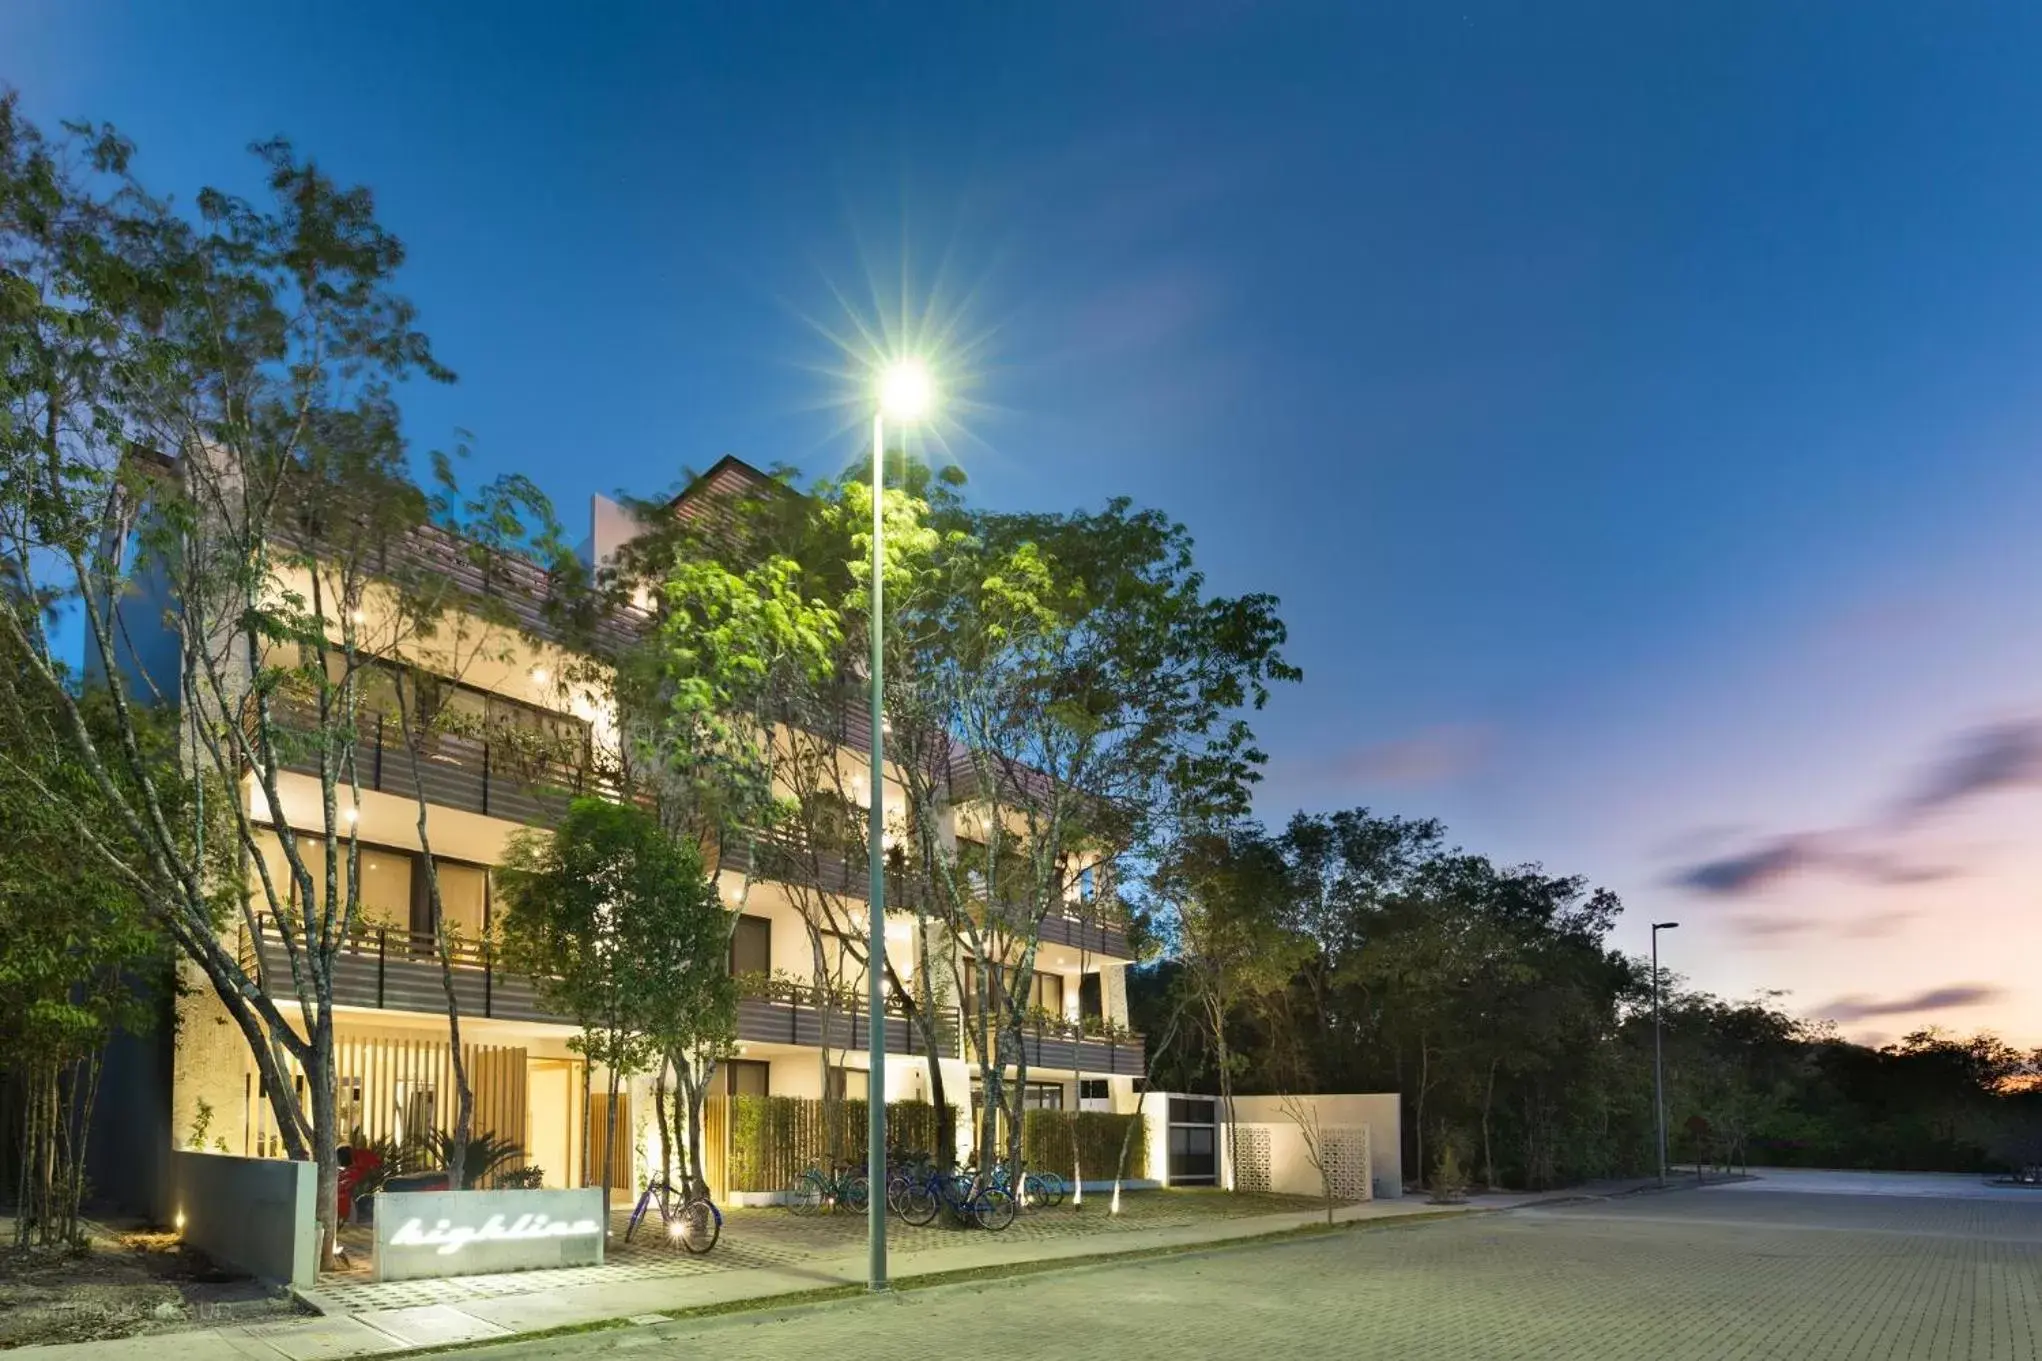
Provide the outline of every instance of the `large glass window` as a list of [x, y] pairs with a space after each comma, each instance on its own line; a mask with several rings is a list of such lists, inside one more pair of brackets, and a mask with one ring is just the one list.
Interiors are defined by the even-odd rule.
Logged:
[[488, 872], [481, 867], [462, 864], [451, 864], [442, 860], [436, 862], [435, 868], [440, 890], [442, 914], [455, 943], [473, 945], [481, 940], [487, 928]]

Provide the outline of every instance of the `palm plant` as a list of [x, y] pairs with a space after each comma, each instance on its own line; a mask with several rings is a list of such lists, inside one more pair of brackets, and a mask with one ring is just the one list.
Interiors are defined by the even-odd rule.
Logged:
[[[484, 1180], [523, 1156], [524, 1150], [516, 1142], [500, 1138], [492, 1133], [482, 1132], [474, 1135], [461, 1146], [464, 1152], [461, 1190], [473, 1189]], [[426, 1149], [441, 1167], [451, 1167], [456, 1146], [454, 1137], [443, 1130], [431, 1130], [424, 1139]]]

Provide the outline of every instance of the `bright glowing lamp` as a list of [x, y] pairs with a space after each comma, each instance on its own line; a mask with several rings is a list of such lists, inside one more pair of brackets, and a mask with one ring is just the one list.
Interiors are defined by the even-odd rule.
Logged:
[[891, 363], [882, 373], [880, 384], [880, 407], [886, 417], [899, 422], [916, 422], [926, 415], [934, 402], [934, 385], [926, 365], [918, 359], [908, 358]]

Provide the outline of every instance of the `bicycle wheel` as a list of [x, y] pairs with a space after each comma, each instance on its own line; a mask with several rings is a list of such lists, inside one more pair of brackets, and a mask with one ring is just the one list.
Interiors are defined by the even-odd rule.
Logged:
[[1053, 1208], [1061, 1204], [1069, 1193], [1068, 1183], [1056, 1172], [1043, 1172], [1041, 1178], [1046, 1194], [1048, 1207]]
[[788, 1208], [797, 1216], [811, 1216], [820, 1212], [827, 1197], [827, 1188], [822, 1177], [814, 1169], [798, 1175], [790, 1184], [786, 1192]]
[[846, 1177], [839, 1187], [841, 1205], [853, 1211], [862, 1212], [868, 1208], [870, 1199], [870, 1187], [868, 1178], [863, 1174]]
[[1023, 1204], [1029, 1208], [1049, 1208], [1055, 1203], [1051, 1187], [1044, 1175], [1038, 1172], [1030, 1171], [1023, 1176]]
[[1017, 1212], [1016, 1198], [1002, 1187], [986, 1187], [973, 1201], [971, 1207], [973, 1218], [984, 1229], [994, 1232], [1002, 1231], [1013, 1223]]
[[678, 1207], [669, 1223], [669, 1235], [689, 1254], [704, 1254], [714, 1248], [720, 1236], [721, 1216], [707, 1197], [697, 1197]]
[[900, 1202], [895, 1208], [900, 1218], [911, 1226], [924, 1227], [933, 1222], [941, 1211], [941, 1201], [931, 1182], [910, 1182], [902, 1194]]

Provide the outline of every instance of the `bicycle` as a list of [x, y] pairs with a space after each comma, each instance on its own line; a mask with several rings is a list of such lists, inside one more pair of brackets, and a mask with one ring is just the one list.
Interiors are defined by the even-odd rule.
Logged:
[[675, 1187], [663, 1177], [648, 1182], [629, 1217], [624, 1237], [628, 1243], [650, 1208], [657, 1207], [668, 1241], [693, 1254], [705, 1253], [714, 1248], [719, 1239], [723, 1220], [720, 1210], [706, 1192], [691, 1192]]
[[918, 1227], [929, 1225], [946, 1206], [953, 1214], [993, 1233], [1011, 1226], [1017, 1213], [1016, 1199], [1008, 1189], [970, 1170], [947, 1176], [931, 1167], [923, 1175], [906, 1177], [893, 1208], [906, 1223]]
[[840, 1205], [854, 1211], [863, 1211], [869, 1203], [869, 1182], [852, 1164], [835, 1162], [826, 1172], [821, 1164], [812, 1162], [803, 1172], [799, 1173], [789, 1185], [786, 1192], [788, 1207], [793, 1214], [806, 1217]]
[[[1067, 1182], [1056, 1172], [1031, 1169], [1023, 1173], [1021, 1203], [1029, 1207], [1054, 1208], [1061, 1203], [1068, 1193]], [[1006, 1163], [995, 1163], [992, 1174], [993, 1185], [1012, 1191], [1012, 1175]]]

